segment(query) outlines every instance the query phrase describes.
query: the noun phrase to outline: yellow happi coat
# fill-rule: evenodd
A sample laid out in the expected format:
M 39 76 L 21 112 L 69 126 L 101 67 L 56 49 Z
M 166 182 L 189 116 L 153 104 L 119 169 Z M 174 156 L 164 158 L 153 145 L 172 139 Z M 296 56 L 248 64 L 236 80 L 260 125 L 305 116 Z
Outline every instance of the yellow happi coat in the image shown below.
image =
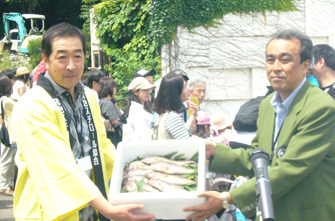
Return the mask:
M 79 220 L 78 211 L 87 206 L 89 202 L 101 195 L 100 191 L 87 175 L 80 169 L 76 163 L 70 146 L 69 137 L 64 118 L 57 105 L 46 91 L 41 86 L 36 86 L 21 98 L 14 109 L 12 117 L 12 124 L 10 133 L 16 140 L 18 147 L 18 153 L 16 157 L 16 162 L 19 169 L 14 199 L 14 216 L 16 220 Z M 115 148 L 112 144 L 106 137 L 105 129 L 102 123 L 99 105 L 95 95 L 92 90 L 86 88 L 85 91 L 92 113 L 98 136 L 98 140 L 105 183 L 107 194 L 108 192 L 108 182 L 111 177 L 115 154 Z

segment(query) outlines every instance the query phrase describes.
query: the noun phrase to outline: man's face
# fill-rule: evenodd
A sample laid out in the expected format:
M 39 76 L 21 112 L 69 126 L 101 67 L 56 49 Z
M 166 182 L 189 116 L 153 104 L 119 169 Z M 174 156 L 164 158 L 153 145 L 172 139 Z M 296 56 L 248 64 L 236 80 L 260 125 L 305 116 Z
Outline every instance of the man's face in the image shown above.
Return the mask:
M 60 37 L 54 39 L 52 43 L 52 52 L 48 59 L 43 53 L 42 58 L 46 64 L 47 69 L 50 76 L 56 83 L 69 91 L 69 92 L 74 94 L 74 88 L 80 80 L 82 76 L 84 68 L 84 54 L 81 41 L 80 41 L 79 37 Z
M 150 75 L 145 77 L 149 82 L 149 83 L 153 85 L 154 83 L 153 76 Z
M 92 90 L 96 91 L 97 93 L 99 89 L 99 83 L 102 77 L 97 81 L 99 82 L 93 81 L 92 84 Z
M 300 64 L 300 50 L 301 44 L 299 40 L 294 38 L 290 40 L 276 39 L 272 40 L 268 45 L 266 51 L 266 66 L 265 64 L 268 79 L 274 89 L 274 90 L 278 91 L 280 96 L 283 101 L 296 89 L 306 75 L 310 65 L 310 60 L 307 60 Z
M 199 104 L 203 102 L 205 98 L 206 94 L 206 85 L 203 83 L 197 83 L 199 84 L 195 84 L 193 88 L 193 91 L 190 91 L 190 95 L 193 97 L 196 97 L 198 100 Z
M 324 60 L 322 57 L 319 61 L 315 62 L 311 71 L 311 73 L 315 78 L 320 79 L 320 78 L 322 74 L 322 70 L 324 62 Z

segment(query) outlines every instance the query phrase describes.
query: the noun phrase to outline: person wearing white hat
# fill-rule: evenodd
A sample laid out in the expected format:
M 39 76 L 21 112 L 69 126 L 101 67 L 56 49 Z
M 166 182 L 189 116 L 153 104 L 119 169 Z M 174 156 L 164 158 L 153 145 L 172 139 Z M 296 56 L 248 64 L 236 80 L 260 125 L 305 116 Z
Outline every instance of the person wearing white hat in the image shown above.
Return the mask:
M 146 69 L 142 69 L 140 70 L 136 73 L 135 78 L 139 77 L 143 77 L 148 80 L 150 84 L 154 84 L 153 76 L 157 73 L 156 72 L 154 69 L 149 70 L 151 71 L 144 70 Z
M 143 69 L 140 70 L 136 73 L 135 78 L 140 77 L 142 77 L 148 80 L 150 84 L 154 85 L 154 80 L 153 76 L 157 73 L 156 72 L 154 69 L 148 70 L 150 71 Z M 148 104 L 145 104 L 151 107 L 149 108 L 152 108 L 151 97 L 151 95 L 149 99 L 146 103 Z M 153 89 L 150 89 L 150 94 L 152 93 Z
M 30 80 L 29 74 L 32 72 L 26 67 L 21 67 L 16 70 L 16 74 L 14 75 L 17 79 L 17 80 L 13 86 L 13 94 L 11 95 L 12 99 L 17 100 L 26 92 L 29 90 Z
M 128 99 L 128 106 L 124 114 L 128 117 L 126 126 L 122 129 L 124 130 L 124 135 L 123 140 L 141 140 L 145 139 L 147 140 L 151 138 L 151 121 L 153 116 L 151 107 L 147 105 L 149 103 L 147 102 L 150 98 L 150 91 L 156 87 L 154 85 L 150 84 L 148 80 L 142 77 L 137 77 L 129 84 L 128 89 L 130 92 Z

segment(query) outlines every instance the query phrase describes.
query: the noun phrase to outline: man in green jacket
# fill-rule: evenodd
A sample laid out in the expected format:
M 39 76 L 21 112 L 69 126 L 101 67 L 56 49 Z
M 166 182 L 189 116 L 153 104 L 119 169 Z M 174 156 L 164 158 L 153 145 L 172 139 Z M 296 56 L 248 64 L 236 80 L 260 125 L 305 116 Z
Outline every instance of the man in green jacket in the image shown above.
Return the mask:
M 285 30 L 276 33 L 269 42 L 266 49 L 266 68 L 268 80 L 276 91 L 263 100 L 260 106 L 257 134 L 252 143 L 252 149 L 246 150 L 241 148 L 233 150 L 228 146 L 207 142 L 206 147 L 207 157 L 212 157 L 210 171 L 248 176 L 254 176 L 253 169 L 248 157 L 255 148 L 264 148 L 270 155 L 271 160 L 268 172 L 271 186 L 275 220 L 332 220 L 335 216 L 335 135 L 335 103 L 332 98 L 306 80 L 306 74 L 311 63 L 312 42 L 305 34 L 292 30 Z M 198 195 L 206 198 L 206 202 L 198 206 L 185 208 L 185 211 L 196 211 L 186 219 L 203 220 L 211 216 L 224 207 L 235 204 L 247 218 L 255 215 L 256 200 L 255 177 L 249 180 L 241 186 L 228 192 L 221 193 L 210 191 Z

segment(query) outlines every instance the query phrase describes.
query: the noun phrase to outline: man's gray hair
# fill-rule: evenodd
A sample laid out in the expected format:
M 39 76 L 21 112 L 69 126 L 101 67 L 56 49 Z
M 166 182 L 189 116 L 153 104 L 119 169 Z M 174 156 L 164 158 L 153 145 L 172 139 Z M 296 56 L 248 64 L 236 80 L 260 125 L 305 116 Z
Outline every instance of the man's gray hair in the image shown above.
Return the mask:
M 205 80 L 201 79 L 193 79 L 195 80 L 191 80 L 188 82 L 188 86 L 189 90 L 193 91 L 194 87 L 194 85 L 201 83 L 203 83 L 207 89 L 207 85 Z

